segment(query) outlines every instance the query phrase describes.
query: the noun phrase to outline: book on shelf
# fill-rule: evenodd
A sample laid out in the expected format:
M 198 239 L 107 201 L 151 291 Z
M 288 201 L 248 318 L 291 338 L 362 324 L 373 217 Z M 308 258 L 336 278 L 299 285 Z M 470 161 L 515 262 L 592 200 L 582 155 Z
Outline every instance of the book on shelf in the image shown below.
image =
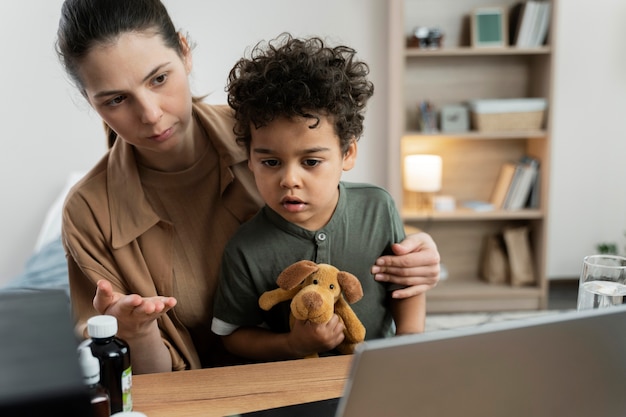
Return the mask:
M 540 186 L 541 182 L 540 177 L 540 171 L 538 168 L 531 188 L 526 205 L 527 208 L 532 209 L 538 209 L 540 205 L 539 203 L 540 193 Z
M 518 210 L 527 207 L 538 208 L 539 166 L 539 160 L 528 156 L 524 156 L 518 161 L 513 161 L 505 162 L 502 166 L 492 193 L 490 200 L 495 209 L 510 210 Z
M 525 208 L 538 170 L 538 162 L 536 159 L 528 157 L 523 157 L 518 163 L 516 169 L 520 173 L 516 177 L 516 181 L 513 182 L 509 200 L 505 201 L 504 208 L 506 210 L 517 210 Z
M 544 44 L 548 32 L 551 12 L 551 4 L 550 0 L 527 0 L 515 4 L 511 7 L 509 15 L 510 34 L 512 39 L 511 44 L 517 47 L 538 47 Z
M 509 43 L 512 47 L 516 45 L 520 22 L 523 11 L 524 6 L 524 2 L 519 2 L 515 3 L 509 8 L 508 19 Z
M 490 202 L 495 209 L 503 209 L 505 200 L 515 174 L 517 164 L 514 162 L 505 162 L 501 168 L 490 198 Z
M 507 191 L 505 199 L 503 203 L 502 209 L 507 210 L 512 210 L 516 209 L 516 205 L 513 201 L 517 201 L 521 192 L 520 183 L 526 183 L 527 179 L 528 173 L 523 164 L 516 162 L 515 167 L 514 175 Z
M 537 47 L 543 45 L 546 39 L 550 19 L 551 3 L 547 0 L 538 1 L 536 7 L 534 23 L 532 27 L 528 46 L 533 47 Z

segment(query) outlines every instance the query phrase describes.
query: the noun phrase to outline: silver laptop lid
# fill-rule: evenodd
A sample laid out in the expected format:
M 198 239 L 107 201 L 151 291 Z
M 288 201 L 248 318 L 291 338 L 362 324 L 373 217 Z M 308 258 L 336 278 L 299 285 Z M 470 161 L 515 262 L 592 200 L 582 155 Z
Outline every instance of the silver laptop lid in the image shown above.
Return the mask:
M 572 311 L 469 328 L 434 332 L 372 341 L 361 344 L 355 354 L 349 378 L 336 415 L 340 417 L 434 417 L 528 417 L 583 416 L 622 417 L 626 415 L 626 305 L 608 309 L 579 312 Z

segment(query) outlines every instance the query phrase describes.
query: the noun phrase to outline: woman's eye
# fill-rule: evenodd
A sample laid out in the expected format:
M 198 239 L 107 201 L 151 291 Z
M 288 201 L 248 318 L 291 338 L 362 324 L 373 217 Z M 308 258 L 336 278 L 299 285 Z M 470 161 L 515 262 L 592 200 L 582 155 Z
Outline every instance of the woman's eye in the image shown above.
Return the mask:
M 121 96 L 117 96 L 110 100 L 106 102 L 106 105 L 109 106 L 116 106 L 122 103 L 125 99 L 125 97 L 120 95 Z
M 167 74 L 161 74 L 153 78 L 152 84 L 155 85 L 159 85 L 164 84 L 168 77 Z

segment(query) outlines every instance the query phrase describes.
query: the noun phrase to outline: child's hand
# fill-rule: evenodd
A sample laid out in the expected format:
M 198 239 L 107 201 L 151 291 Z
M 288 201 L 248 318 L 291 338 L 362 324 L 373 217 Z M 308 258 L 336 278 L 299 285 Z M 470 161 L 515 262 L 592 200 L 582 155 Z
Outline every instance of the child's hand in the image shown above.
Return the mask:
M 335 313 L 328 322 L 323 324 L 317 324 L 307 321 L 296 320 L 289 336 L 289 344 L 296 357 L 304 357 L 311 354 L 323 352 L 331 350 L 338 346 L 344 339 L 344 327 L 343 323 Z

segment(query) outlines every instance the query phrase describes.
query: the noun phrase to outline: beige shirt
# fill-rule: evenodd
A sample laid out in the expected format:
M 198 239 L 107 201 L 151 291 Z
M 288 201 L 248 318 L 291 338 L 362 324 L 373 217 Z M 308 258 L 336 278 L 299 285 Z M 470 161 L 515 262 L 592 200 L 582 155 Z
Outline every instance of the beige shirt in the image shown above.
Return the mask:
M 232 128 L 234 120 L 228 107 L 194 103 L 194 113 L 210 142 L 207 152 L 191 167 L 181 172 L 161 173 L 137 165 L 132 146 L 119 139 L 103 158 L 68 194 L 63 212 L 63 242 L 67 253 L 71 301 L 79 334 L 85 336 L 86 320 L 97 313 L 92 304 L 96 282 L 101 279 L 109 280 L 115 290 L 126 294 L 135 293 L 146 297 L 158 295 L 176 296 L 178 305 L 158 321 L 164 342 L 169 348 L 172 356 L 173 370 L 193 369 L 226 364 L 230 362 L 217 337 L 210 332 L 214 294 L 218 278 L 220 261 L 225 244 L 241 224 L 257 212 L 262 203 L 247 165 L 245 149 L 236 144 Z

